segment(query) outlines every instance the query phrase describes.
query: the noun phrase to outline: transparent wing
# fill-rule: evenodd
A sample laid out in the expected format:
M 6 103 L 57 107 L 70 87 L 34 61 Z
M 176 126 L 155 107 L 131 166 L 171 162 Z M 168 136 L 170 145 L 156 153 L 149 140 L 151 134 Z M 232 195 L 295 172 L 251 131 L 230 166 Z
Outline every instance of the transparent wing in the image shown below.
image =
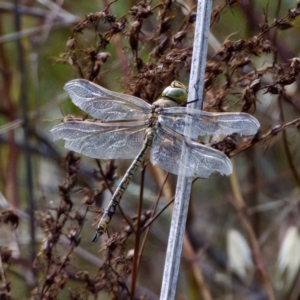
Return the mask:
M 205 178 L 209 177 L 214 172 L 218 172 L 224 175 L 228 175 L 232 173 L 232 166 L 230 161 L 224 153 L 204 145 L 194 142 L 189 142 L 184 139 L 184 137 L 166 128 L 160 126 L 156 131 L 157 134 L 153 142 L 150 152 L 150 159 L 153 164 L 158 166 L 165 170 L 174 174 L 178 174 L 180 170 L 184 170 L 186 175 Z M 188 159 L 186 163 L 181 161 L 181 155 L 184 150 L 188 150 Z
M 143 122 L 134 122 L 114 123 L 105 123 L 85 121 L 67 121 L 67 122 L 56 125 L 51 130 L 54 140 L 63 139 L 65 140 L 65 148 L 93 158 L 106 159 L 115 159 L 119 158 L 124 159 L 135 158 L 141 148 L 143 141 L 145 127 L 148 125 Z
M 68 82 L 64 88 L 68 93 L 74 104 L 95 118 L 107 121 L 121 120 L 125 120 L 146 119 L 150 110 L 151 106 L 143 100 L 133 96 L 123 94 L 110 91 L 87 80 L 81 79 L 76 79 Z
M 237 133 L 243 136 L 246 135 L 252 135 L 256 133 L 260 125 L 256 118 L 246 113 L 211 113 L 195 109 L 181 107 L 164 109 L 159 118 L 159 123 L 183 135 L 186 124 L 186 115 L 191 125 L 192 130 L 191 137 L 209 135 L 229 135 L 233 133 Z

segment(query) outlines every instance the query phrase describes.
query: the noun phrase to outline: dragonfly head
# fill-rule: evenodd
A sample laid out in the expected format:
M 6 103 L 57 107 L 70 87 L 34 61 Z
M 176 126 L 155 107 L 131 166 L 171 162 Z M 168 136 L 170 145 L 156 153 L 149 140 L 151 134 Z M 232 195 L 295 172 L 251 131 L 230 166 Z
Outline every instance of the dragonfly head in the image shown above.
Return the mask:
M 187 100 L 187 89 L 185 85 L 178 81 L 173 81 L 167 88 L 166 87 L 162 93 L 162 96 L 175 102 L 180 105 L 184 104 Z

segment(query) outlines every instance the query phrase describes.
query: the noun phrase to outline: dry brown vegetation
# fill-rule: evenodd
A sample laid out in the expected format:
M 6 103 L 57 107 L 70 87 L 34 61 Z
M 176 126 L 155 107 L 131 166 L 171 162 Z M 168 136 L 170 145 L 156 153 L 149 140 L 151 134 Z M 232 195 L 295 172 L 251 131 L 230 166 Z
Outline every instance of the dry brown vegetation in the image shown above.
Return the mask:
M 1 299 L 158 299 L 170 220 L 170 213 L 176 177 L 165 174 L 148 164 L 141 173 L 136 175 L 137 184 L 132 183 L 122 202 L 121 213 L 117 214 L 106 235 L 96 244 L 90 242 L 93 235 L 92 219 L 98 220 L 116 184 L 116 171 L 123 175 L 125 168 L 118 169 L 119 161 L 103 162 L 82 158 L 73 153 L 58 152 L 41 120 L 54 119 L 57 114 L 58 103 L 49 105 L 56 84 L 59 90 L 68 79 L 85 78 L 114 90 L 137 96 L 152 104 L 159 96 L 163 88 L 175 79 L 188 82 L 191 62 L 196 7 L 194 1 L 127 1 L 101 2 L 101 10 L 79 17 L 70 13 L 77 2 L 66 2 L 61 12 L 49 2 L 46 8 L 27 1 L 19 3 L 18 10 L 8 2 L 0 6 L 0 13 L 13 20 L 15 33 L 22 33 L 24 29 L 18 22 L 22 19 L 24 28 L 34 20 L 39 20 L 29 36 L 13 39 L 16 62 L 11 56 L 10 40 L 4 22 L 0 20 L 0 50 L 1 84 L 0 124 L 1 158 L 0 164 L 2 200 L 0 248 Z M 241 139 L 234 135 L 225 137 L 221 141 L 205 140 L 212 146 L 233 158 L 234 172 L 230 179 L 216 175 L 206 180 L 195 180 L 184 245 L 177 299 L 298 299 L 300 294 L 299 221 L 299 126 L 300 122 L 299 87 L 300 56 L 298 20 L 300 12 L 300 1 L 275 1 L 277 5 L 263 1 L 214 1 L 211 22 L 211 30 L 219 44 L 210 40 L 205 78 L 204 110 L 213 112 L 242 111 L 255 115 L 261 123 L 261 130 L 254 136 Z M 35 97 L 38 76 L 28 71 L 35 68 L 28 61 L 28 54 L 43 55 L 46 59 L 39 58 L 41 79 L 38 87 L 42 92 L 38 102 L 28 100 Z M 44 51 L 47 39 L 54 29 L 60 32 L 60 44 L 50 52 Z M 68 103 L 61 105 L 63 112 L 84 115 Z M 240 259 L 240 265 L 235 264 L 235 257 Z M 23 135 L 17 130 L 23 125 Z M 50 70 L 43 70 L 43 62 Z M 229 21 L 241 23 L 228 25 Z M 43 100 L 48 106 L 42 107 Z

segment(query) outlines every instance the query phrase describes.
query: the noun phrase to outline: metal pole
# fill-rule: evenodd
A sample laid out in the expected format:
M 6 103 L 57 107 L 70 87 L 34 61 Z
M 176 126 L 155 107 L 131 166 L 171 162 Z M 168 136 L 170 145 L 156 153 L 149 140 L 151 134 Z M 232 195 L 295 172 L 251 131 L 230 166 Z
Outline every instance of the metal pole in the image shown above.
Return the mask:
M 178 275 L 182 250 L 183 237 L 185 229 L 189 202 L 191 189 L 192 178 L 184 176 L 186 174 L 179 174 L 177 184 L 172 218 L 165 263 L 160 299 L 163 300 L 172 300 L 175 298 Z M 210 24 L 211 4 L 211 0 L 198 0 L 196 25 L 195 28 L 193 52 L 190 76 L 188 102 L 199 99 L 190 105 L 190 107 L 200 109 L 202 108 L 203 96 L 203 88 L 205 70 L 207 53 L 207 43 Z M 188 153 L 182 153 L 182 161 L 186 161 Z M 185 131 L 187 132 L 192 129 L 187 124 Z

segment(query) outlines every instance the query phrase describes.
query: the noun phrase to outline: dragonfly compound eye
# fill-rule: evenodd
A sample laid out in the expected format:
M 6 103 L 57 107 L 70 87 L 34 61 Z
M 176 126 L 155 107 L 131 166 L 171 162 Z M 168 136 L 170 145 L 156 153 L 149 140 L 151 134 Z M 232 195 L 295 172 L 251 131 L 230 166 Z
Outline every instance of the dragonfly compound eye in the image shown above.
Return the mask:
M 173 81 L 171 84 L 171 85 L 164 89 L 163 93 L 162 91 L 162 96 L 172 100 L 179 104 L 183 104 L 186 102 L 187 98 L 187 90 L 185 86 L 185 85 L 178 81 Z

